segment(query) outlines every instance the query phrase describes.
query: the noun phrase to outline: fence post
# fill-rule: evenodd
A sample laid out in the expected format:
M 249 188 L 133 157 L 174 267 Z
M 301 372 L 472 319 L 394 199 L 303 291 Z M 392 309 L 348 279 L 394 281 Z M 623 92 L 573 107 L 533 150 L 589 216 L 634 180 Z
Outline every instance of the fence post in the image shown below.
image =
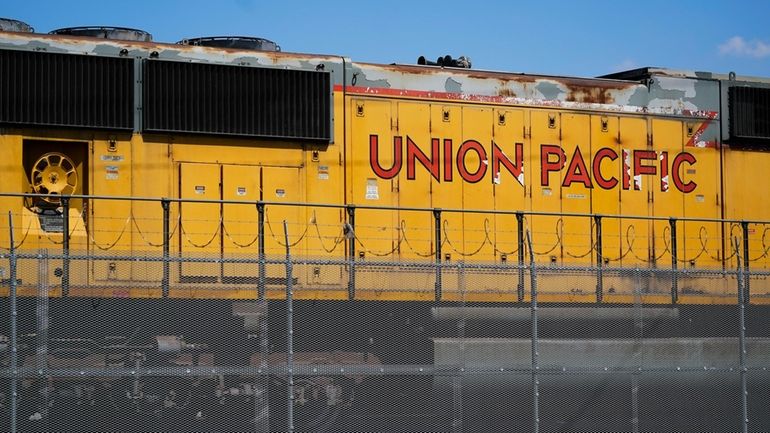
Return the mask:
M 255 417 L 256 431 L 261 432 L 269 432 L 269 365 L 268 361 L 270 352 L 268 332 L 269 332 L 268 314 L 269 314 L 268 303 L 266 299 L 266 274 L 265 251 L 265 234 L 264 230 L 265 214 L 265 203 L 259 200 L 256 204 L 258 215 L 258 303 L 261 307 L 261 315 L 259 319 L 260 347 L 260 366 L 259 371 L 263 379 L 259 381 L 262 394 L 261 398 L 255 394 Z
M 744 274 L 740 254 L 736 254 L 737 261 L 738 281 L 738 297 L 739 319 L 739 357 L 741 384 L 741 400 L 742 418 L 741 422 L 742 428 L 742 432 L 748 432 L 748 398 L 747 379 L 746 350 L 745 333 L 746 329 L 745 322 L 746 290 L 746 284 L 748 276 Z M 747 237 L 744 237 L 744 266 L 747 261 L 746 251 Z M 735 242 L 736 252 L 739 247 L 738 242 L 736 237 Z M 743 226 L 746 230 L 747 224 Z
M 518 302 L 523 302 L 524 300 L 524 254 L 524 216 L 522 211 L 516 211 L 517 229 L 518 253 L 518 283 L 517 288 Z
M 11 319 L 10 328 L 10 370 L 11 374 L 10 383 L 10 433 L 17 433 L 17 382 L 18 378 L 17 363 L 18 361 L 17 344 L 17 260 L 13 228 L 13 220 L 11 211 L 8 212 L 10 242 L 9 251 L 9 274 L 10 286 L 9 290 L 10 312 Z
M 531 289 L 531 311 L 532 331 L 531 357 L 533 404 L 533 433 L 539 433 L 539 428 L 539 356 L 538 325 L 537 292 L 536 269 L 532 247 L 532 243 L 529 231 L 526 233 L 529 253 L 530 265 Z
M 291 258 L 287 223 L 285 219 L 283 222 L 285 238 L 286 252 L 286 290 L 287 312 L 287 401 L 287 432 L 294 433 L 294 416 L 293 412 L 294 392 L 293 363 L 294 354 L 293 351 L 293 268 Z
M 745 293 L 744 295 L 746 299 L 750 301 L 750 281 L 749 258 L 749 224 L 746 220 L 741 222 L 742 230 L 742 235 L 744 240 L 743 245 L 743 252 L 744 280 L 743 284 Z
M 349 270 L 348 289 L 348 296 L 350 300 L 355 300 L 355 220 L 355 205 L 349 203 L 346 207 L 348 218 L 348 224 L 349 226 L 347 234 L 349 238 L 349 265 L 348 272 Z
M 602 231 L 602 215 L 595 215 L 596 237 L 597 237 L 596 246 L 597 270 L 596 295 L 596 302 L 600 304 L 603 300 L 603 264 L 604 258 L 603 254 Z
M 439 208 L 434 208 L 433 210 L 435 237 L 436 246 L 435 251 L 435 261 L 436 265 L 435 276 L 435 299 L 438 303 L 442 297 L 442 247 L 441 224 L 441 216 L 442 210 Z
M 62 240 L 63 252 L 62 279 L 61 281 L 62 297 L 65 297 L 69 295 L 69 288 L 70 282 L 69 278 L 70 274 L 70 261 L 69 254 L 70 250 L 69 219 L 69 197 L 61 197 L 63 217 L 63 242 Z
M 258 268 L 258 300 L 265 300 L 265 281 L 266 277 L 265 250 L 265 238 L 264 234 L 265 212 L 265 203 L 259 200 L 256 205 L 258 214 L 258 262 L 259 260 Z
M 671 257 L 672 275 L 671 298 L 673 304 L 678 303 L 678 263 L 677 240 L 677 235 L 676 218 L 671 217 L 669 220 L 670 230 Z
M 170 276 L 170 258 L 169 254 L 170 248 L 169 246 L 170 242 L 170 200 L 162 197 L 161 202 L 163 214 L 163 243 L 162 247 L 163 251 L 163 265 L 162 288 L 162 297 L 165 298 L 169 296 Z

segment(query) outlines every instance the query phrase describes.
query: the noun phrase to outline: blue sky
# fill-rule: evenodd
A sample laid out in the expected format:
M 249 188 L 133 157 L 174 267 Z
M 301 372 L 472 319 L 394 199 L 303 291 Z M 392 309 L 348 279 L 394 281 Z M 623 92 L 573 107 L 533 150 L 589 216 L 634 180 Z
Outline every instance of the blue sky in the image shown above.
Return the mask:
M 123 2 L 100 0 L 35 1 L 3 0 L 0 16 L 21 19 L 43 33 L 61 27 L 85 25 L 109 25 L 133 27 L 149 31 L 156 41 L 173 42 L 186 37 L 222 35 L 243 35 L 260 36 L 276 41 L 286 51 L 346 55 L 354 60 L 381 63 L 414 63 L 421 54 L 433 60 L 440 55 L 471 56 L 474 69 L 483 69 L 571 76 L 595 76 L 626 69 L 647 66 L 717 72 L 736 71 L 739 75 L 770 76 L 770 1 L 703 1 L 650 0 L 633 2 L 611 1 L 446 1 L 418 0 L 340 1 L 336 0 L 263 2 L 255 0 L 166 1 L 134 0 Z

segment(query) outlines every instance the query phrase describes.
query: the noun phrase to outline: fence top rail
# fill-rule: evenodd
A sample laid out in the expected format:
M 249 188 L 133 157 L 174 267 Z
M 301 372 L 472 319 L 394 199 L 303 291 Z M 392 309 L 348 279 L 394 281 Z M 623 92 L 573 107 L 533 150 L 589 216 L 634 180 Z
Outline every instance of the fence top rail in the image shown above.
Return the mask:
M 661 216 L 621 215 L 590 213 L 568 213 L 516 210 L 469 209 L 453 208 L 408 207 L 361 205 L 350 203 L 341 204 L 323 203 L 297 202 L 250 201 L 238 200 L 202 199 L 159 197 L 117 196 L 95 195 L 57 195 L 26 193 L 10 193 L 0 192 L 0 197 L 39 198 L 58 198 L 96 200 L 105 200 L 143 202 L 157 202 L 219 204 L 252 205 L 323 208 L 419 212 L 433 213 L 437 211 L 443 213 L 459 213 L 501 215 L 508 215 L 564 217 L 641 220 L 652 221 L 710 222 L 711 223 L 752 224 L 770 224 L 770 220 L 723 219 L 715 218 L 700 218 L 671 216 L 667 217 Z

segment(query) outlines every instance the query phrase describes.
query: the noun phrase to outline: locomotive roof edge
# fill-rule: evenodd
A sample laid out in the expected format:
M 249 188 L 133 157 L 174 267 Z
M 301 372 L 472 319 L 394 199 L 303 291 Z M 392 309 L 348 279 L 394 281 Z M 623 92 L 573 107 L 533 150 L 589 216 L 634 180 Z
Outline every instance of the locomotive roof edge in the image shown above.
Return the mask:
M 269 67 L 305 70 L 322 70 L 330 73 L 335 88 L 344 88 L 354 93 L 398 97 L 425 97 L 468 102 L 484 102 L 511 105 L 530 105 L 583 110 L 719 119 L 719 113 L 727 113 L 721 97 L 724 92 L 720 83 L 724 81 L 759 87 L 770 87 L 770 79 L 701 72 L 679 71 L 661 68 L 644 68 L 592 78 L 568 77 L 426 66 L 356 62 L 345 56 L 286 52 L 261 51 L 185 45 L 169 43 L 115 40 L 77 36 L 30 33 L 0 32 L 0 49 L 160 60 L 256 67 Z

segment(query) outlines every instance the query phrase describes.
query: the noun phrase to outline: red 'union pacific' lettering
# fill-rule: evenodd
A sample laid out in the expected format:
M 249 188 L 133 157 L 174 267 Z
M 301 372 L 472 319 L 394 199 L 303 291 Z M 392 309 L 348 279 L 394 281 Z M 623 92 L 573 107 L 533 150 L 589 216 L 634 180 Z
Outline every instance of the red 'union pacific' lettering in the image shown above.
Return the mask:
M 596 187 L 607 190 L 620 186 L 623 190 L 642 190 L 645 183 L 641 180 L 647 176 L 659 177 L 661 192 L 667 192 L 671 182 L 678 191 L 689 193 L 696 189 L 697 183 L 692 180 L 686 181 L 682 179 L 682 165 L 694 166 L 697 162 L 695 156 L 685 151 L 670 157 L 668 151 L 638 150 L 622 149 L 622 156 L 613 148 L 598 148 L 590 159 L 586 160 L 580 146 L 576 146 L 569 156 L 560 145 L 540 144 L 540 180 L 541 186 L 550 187 L 552 174 L 560 173 L 561 187 L 573 187 L 578 184 L 588 189 Z M 405 161 L 407 180 L 417 180 L 418 165 L 437 182 L 453 182 L 455 171 L 464 182 L 473 183 L 481 182 L 491 170 L 490 181 L 499 184 L 505 172 L 524 187 L 524 143 L 514 143 L 510 148 L 513 159 L 504 151 L 505 147 L 491 141 L 488 149 L 477 140 L 469 139 L 456 147 L 451 138 L 431 138 L 429 154 L 410 137 L 393 136 L 392 152 L 388 151 L 388 162 L 384 165 L 380 153 L 379 135 L 373 134 L 369 138 L 369 163 L 374 174 L 381 179 L 391 179 L 399 176 Z

